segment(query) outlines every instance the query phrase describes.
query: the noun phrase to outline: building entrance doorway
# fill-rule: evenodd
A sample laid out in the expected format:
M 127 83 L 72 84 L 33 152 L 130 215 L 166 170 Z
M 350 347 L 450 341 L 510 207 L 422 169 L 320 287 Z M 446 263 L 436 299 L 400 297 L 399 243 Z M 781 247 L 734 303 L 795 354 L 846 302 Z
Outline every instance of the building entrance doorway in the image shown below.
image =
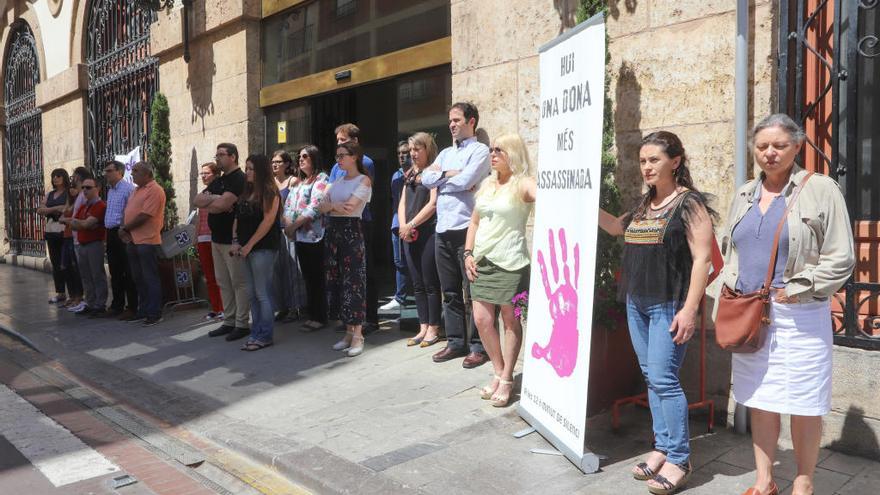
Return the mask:
M 267 109 L 267 128 L 266 151 L 270 153 L 277 149 L 285 149 L 293 153 L 305 144 L 315 144 L 321 150 L 326 172 L 333 166 L 336 141 L 334 130 L 340 124 L 350 122 L 356 124 L 361 130 L 360 143 L 375 165 L 373 196 L 370 206 L 374 219 L 372 223 L 375 251 L 376 274 L 382 283 L 380 295 L 387 295 L 387 284 L 393 284 L 393 259 L 391 254 L 390 229 L 392 214 L 390 182 L 393 174 L 399 167 L 396 152 L 398 142 L 419 131 L 432 133 L 440 148 L 448 146 L 451 140 L 447 126 L 447 110 L 451 103 L 451 79 L 448 65 L 370 84 L 307 98 Z

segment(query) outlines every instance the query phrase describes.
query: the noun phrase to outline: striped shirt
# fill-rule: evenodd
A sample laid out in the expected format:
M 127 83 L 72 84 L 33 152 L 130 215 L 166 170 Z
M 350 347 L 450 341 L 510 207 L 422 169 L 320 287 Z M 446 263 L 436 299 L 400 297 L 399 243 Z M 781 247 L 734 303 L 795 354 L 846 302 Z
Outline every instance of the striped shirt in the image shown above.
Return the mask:
M 104 221 L 105 227 L 109 229 L 119 227 L 122 222 L 124 211 L 130 196 L 135 187 L 133 183 L 123 179 L 112 185 L 108 185 L 106 211 Z

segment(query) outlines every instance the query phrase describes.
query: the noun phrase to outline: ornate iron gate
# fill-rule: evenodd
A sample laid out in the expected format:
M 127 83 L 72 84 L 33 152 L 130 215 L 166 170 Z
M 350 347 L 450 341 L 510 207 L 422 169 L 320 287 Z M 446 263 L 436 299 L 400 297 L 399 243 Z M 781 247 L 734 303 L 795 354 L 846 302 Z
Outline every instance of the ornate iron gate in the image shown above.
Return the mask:
M 4 98 L 6 110 L 5 167 L 5 208 L 7 236 L 11 245 L 11 253 L 32 256 L 46 256 L 43 240 L 43 221 L 36 213 L 44 193 L 41 112 L 35 105 L 35 89 L 40 80 L 39 64 L 34 36 L 26 23 L 20 21 L 13 26 L 5 62 L 5 85 Z
M 150 106 L 158 84 L 158 60 L 150 55 L 150 25 L 155 15 L 151 10 L 139 8 L 136 2 L 125 0 L 91 0 L 89 6 L 86 53 L 89 76 L 88 101 L 88 165 L 99 177 L 103 172 L 103 164 L 118 154 L 126 154 L 137 146 L 141 146 L 142 156 L 146 154 L 150 124 Z
M 858 126 L 856 107 L 860 102 L 858 75 L 860 58 L 878 57 L 878 33 L 860 19 L 878 9 L 880 0 L 780 0 L 778 103 L 779 111 L 788 113 L 808 126 L 808 138 L 804 153 L 808 163 L 812 161 L 812 167 L 838 180 L 845 191 L 850 216 L 858 227 L 858 220 L 877 222 L 880 218 L 861 218 L 856 211 L 859 181 L 868 165 L 859 163 L 856 138 Z M 836 298 L 843 311 L 843 317 L 834 330 L 836 344 L 840 345 L 880 350 L 880 335 L 873 331 L 880 328 L 880 317 L 870 314 L 860 316 L 862 308 L 870 308 L 880 298 L 880 280 L 858 281 L 853 276 Z

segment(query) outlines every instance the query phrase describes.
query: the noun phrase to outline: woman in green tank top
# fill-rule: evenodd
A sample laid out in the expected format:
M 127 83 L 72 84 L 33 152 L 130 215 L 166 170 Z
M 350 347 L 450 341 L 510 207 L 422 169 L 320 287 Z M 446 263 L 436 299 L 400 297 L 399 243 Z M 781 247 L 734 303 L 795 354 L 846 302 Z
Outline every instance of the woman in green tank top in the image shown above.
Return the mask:
M 490 148 L 492 174 L 483 181 L 476 196 L 476 203 L 468 230 L 464 253 L 465 266 L 470 285 L 474 321 L 486 351 L 494 367 L 494 377 L 491 383 L 481 389 L 481 398 L 491 401 L 496 408 L 508 405 L 513 386 L 513 375 L 522 340 L 522 328 L 514 313 L 512 300 L 515 295 L 528 289 L 530 260 L 526 239 L 526 224 L 535 200 L 536 186 L 534 178 L 529 175 L 530 163 L 527 150 L 520 135 L 508 134 L 498 137 Z M 500 313 L 505 329 L 504 347 L 502 347 L 495 319 L 496 309 L 500 309 Z

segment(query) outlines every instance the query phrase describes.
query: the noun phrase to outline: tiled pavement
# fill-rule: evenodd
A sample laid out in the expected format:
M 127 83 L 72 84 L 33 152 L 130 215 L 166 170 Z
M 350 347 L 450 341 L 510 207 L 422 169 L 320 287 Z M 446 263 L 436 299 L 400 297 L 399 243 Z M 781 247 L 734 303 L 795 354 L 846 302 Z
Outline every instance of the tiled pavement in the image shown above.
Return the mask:
M 648 492 L 628 474 L 629 467 L 649 449 L 648 414 L 643 410 L 628 408 L 620 432 L 611 433 L 607 416 L 595 417 L 588 426 L 588 446 L 607 457 L 599 473 L 584 476 L 562 457 L 529 453 L 532 448 L 547 449 L 551 446 L 537 434 L 515 440 L 510 434 L 526 426 L 513 409 L 498 410 L 477 399 L 475 389 L 488 378 L 489 369 L 463 370 L 458 362 L 431 364 L 430 354 L 440 348 L 407 349 L 402 341 L 408 336 L 392 328 L 368 337 L 365 355 L 350 360 L 328 349 L 340 335 L 328 330 L 310 334 L 300 333 L 294 323 L 277 327 L 275 347 L 256 353 L 239 352 L 237 344 L 206 337 L 209 328 L 200 319 L 201 310 L 171 313 L 162 324 L 148 328 L 102 320 L 86 320 L 47 311 L 43 302 L 51 284 L 49 275 L 0 265 L 0 324 L 17 329 L 49 358 L 90 383 L 165 421 L 168 426 L 217 443 L 271 466 L 317 493 L 436 493 L 571 493 L 616 495 Z M 695 474 L 685 493 L 738 494 L 750 486 L 754 476 L 749 438 L 718 427 L 715 434 L 702 434 L 705 419 L 696 415 L 692 421 Z M 880 463 L 825 450 L 816 476 L 817 494 L 863 495 L 880 493 Z M 789 446 L 782 445 L 777 472 L 780 485 L 789 493 L 794 463 Z

